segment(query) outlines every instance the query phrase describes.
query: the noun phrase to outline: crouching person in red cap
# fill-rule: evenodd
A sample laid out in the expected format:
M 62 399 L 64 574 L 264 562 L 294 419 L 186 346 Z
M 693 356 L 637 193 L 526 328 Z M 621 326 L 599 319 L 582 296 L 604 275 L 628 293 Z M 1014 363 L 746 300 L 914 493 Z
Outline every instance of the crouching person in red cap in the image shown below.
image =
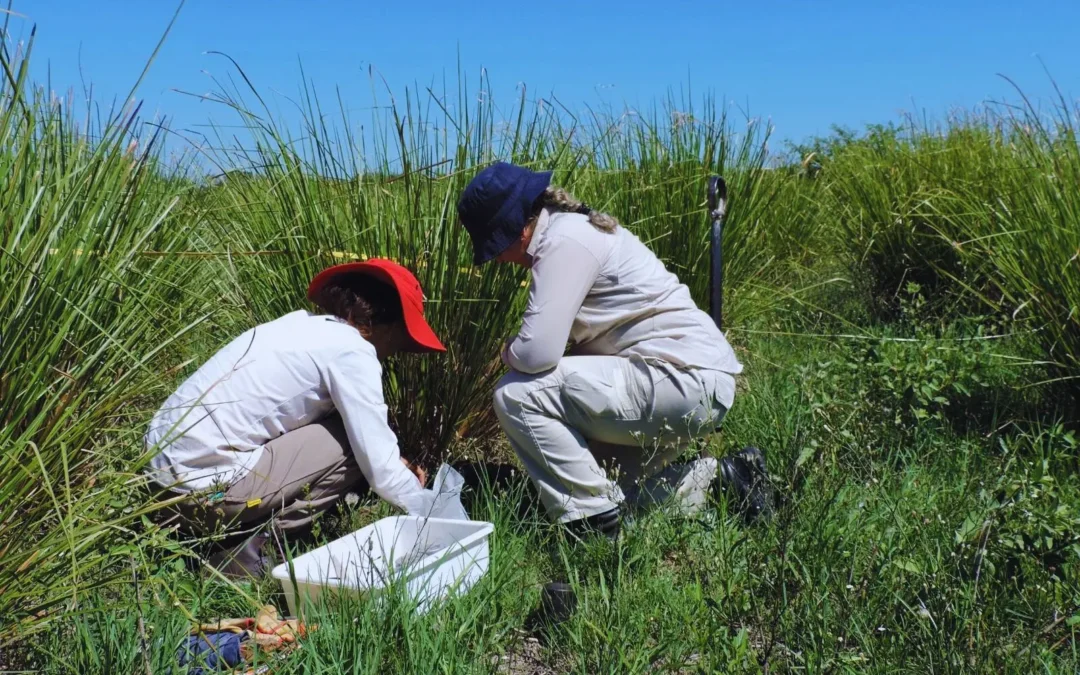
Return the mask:
M 226 574 L 257 574 L 265 563 L 260 551 L 269 522 L 290 541 L 308 536 L 314 516 L 338 503 L 347 493 L 371 491 L 402 510 L 406 496 L 422 489 L 427 476 L 402 458 L 395 435 L 388 425 L 380 361 L 397 352 L 440 352 L 446 350 L 423 317 L 421 285 L 406 268 L 384 259 L 333 266 L 314 277 L 307 295 L 322 313 L 296 311 L 247 331 L 227 344 L 183 383 L 154 416 L 144 441 L 156 453 L 150 463 L 151 476 L 167 496 L 186 495 L 177 508 L 185 530 L 202 536 L 228 529 L 231 535 L 211 562 Z

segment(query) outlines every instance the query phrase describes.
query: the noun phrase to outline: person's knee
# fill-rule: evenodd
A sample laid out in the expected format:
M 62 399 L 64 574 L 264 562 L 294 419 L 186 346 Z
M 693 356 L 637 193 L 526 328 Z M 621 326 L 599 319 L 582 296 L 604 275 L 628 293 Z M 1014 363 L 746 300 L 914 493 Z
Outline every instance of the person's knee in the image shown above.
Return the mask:
M 519 415 L 522 403 L 527 395 L 529 382 L 529 377 L 523 374 L 512 371 L 502 377 L 495 388 L 493 396 L 493 407 L 500 420 Z
M 492 405 L 497 417 L 501 420 L 506 414 L 511 403 L 504 376 L 498 383 L 494 389 Z

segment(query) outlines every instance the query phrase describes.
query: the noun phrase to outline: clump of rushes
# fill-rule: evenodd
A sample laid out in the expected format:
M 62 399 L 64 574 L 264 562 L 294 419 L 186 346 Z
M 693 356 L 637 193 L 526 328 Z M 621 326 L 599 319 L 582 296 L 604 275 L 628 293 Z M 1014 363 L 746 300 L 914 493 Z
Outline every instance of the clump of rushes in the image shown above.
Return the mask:
M 781 266 L 773 264 L 787 237 L 787 222 L 770 222 L 766 215 L 774 206 L 781 183 L 766 169 L 770 160 L 767 141 L 771 130 L 763 120 L 753 120 L 736 125 L 714 98 L 707 96 L 702 104 L 671 97 L 649 111 L 591 117 L 578 161 L 563 183 L 592 207 L 611 213 L 640 237 L 691 290 L 700 307 L 708 307 L 710 219 L 705 205 L 708 176 L 722 174 L 728 184 L 731 208 L 725 224 L 724 251 L 726 313 L 743 321 L 762 308 L 762 287 L 779 279 Z
M 813 147 L 822 161 L 821 179 L 825 183 L 820 214 L 831 222 L 833 249 L 845 263 L 852 280 L 864 296 L 869 313 L 876 319 L 893 320 L 899 318 L 903 290 L 909 282 L 921 286 L 929 300 L 926 310 L 940 316 L 977 307 L 977 299 L 968 291 L 983 292 L 989 288 L 984 267 L 972 259 L 963 257 L 953 244 L 960 231 L 974 222 L 984 221 L 985 209 L 968 211 L 952 197 L 958 189 L 984 199 L 995 191 L 1001 180 L 997 166 L 1005 141 L 1001 128 L 988 116 L 971 116 L 952 120 L 938 128 L 909 121 L 905 126 L 872 127 L 865 136 L 838 135 Z
M 919 249 L 920 260 L 928 272 L 946 284 L 957 294 L 983 301 L 990 310 L 1008 318 L 1029 323 L 1038 336 L 1042 351 L 1039 358 L 1048 360 L 1056 373 L 1053 379 L 1080 393 L 1080 192 L 1080 156 L 1074 110 L 1062 99 L 1051 115 L 1040 114 L 1025 98 L 1023 107 L 996 107 L 979 117 L 949 131 L 958 165 L 950 172 L 942 172 L 939 189 L 921 198 L 919 208 L 934 225 L 907 246 Z M 942 158 L 923 150 L 917 161 L 930 166 Z M 984 309 L 965 304 L 965 313 Z
M 462 77 L 455 105 L 450 93 L 409 92 L 403 103 L 393 100 L 373 116 L 369 136 L 355 129 L 344 109 L 327 112 L 306 83 L 301 94 L 302 128 L 292 132 L 273 113 L 246 76 L 245 87 L 220 90 L 214 98 L 236 111 L 252 140 L 247 151 L 218 128 L 210 155 L 222 172 L 239 169 L 241 178 L 228 178 L 208 190 L 204 219 L 221 251 L 231 252 L 222 273 L 251 322 L 266 321 L 301 306 L 307 281 L 323 266 L 358 257 L 391 257 L 413 268 L 425 289 L 430 322 L 449 349 L 442 358 L 398 357 L 386 370 L 391 416 L 406 453 L 435 462 L 443 459 L 450 443 L 461 435 L 491 437 L 495 428 L 489 397 L 503 369 L 497 355 L 503 340 L 516 332 L 527 293 L 526 277 L 506 266 L 472 267 L 469 239 L 457 220 L 456 201 L 466 183 L 479 169 L 498 158 L 557 172 L 554 179 L 597 207 L 610 212 L 650 243 L 695 291 L 702 304 L 708 277 L 705 184 L 709 174 L 724 171 L 734 192 L 726 256 L 731 317 L 752 312 L 741 291 L 763 281 L 776 231 L 760 223 L 775 187 L 764 182 L 765 132 L 753 124 L 735 143 L 733 130 L 708 98 L 702 114 L 673 115 L 674 104 L 648 118 L 607 116 L 585 124 L 545 103 L 529 103 L 524 94 L 509 114 L 501 117 L 489 96 L 474 103 Z
M 146 509 L 132 500 L 142 419 L 135 411 L 163 380 L 159 360 L 188 323 L 198 323 L 197 300 L 179 289 L 184 279 L 183 261 L 173 256 L 143 256 L 146 251 L 168 252 L 185 246 L 186 225 L 174 217 L 183 182 L 169 178 L 156 158 L 157 136 L 139 137 L 137 109 L 128 109 L 100 123 L 90 122 L 94 110 L 77 111 L 28 83 L 30 43 L 23 51 L 0 36 L 0 200 L 0 572 L 0 642 L 51 617 L 54 611 L 76 609 L 86 589 L 117 573 L 130 580 L 130 527 Z
M 996 293 L 983 296 L 995 307 L 1007 309 L 1015 316 L 1032 320 L 1041 338 L 1046 358 L 1056 362 L 1060 379 L 1068 383 L 1073 392 L 1080 393 L 1080 189 L 1080 152 L 1076 122 L 1080 108 L 1072 107 L 1062 99 L 1050 119 L 1040 116 L 1025 98 L 1026 107 L 1018 112 L 1010 108 L 1005 119 L 1010 131 L 1010 147 L 1001 173 L 1005 182 L 995 199 L 984 205 L 989 217 L 968 227 L 964 233 L 965 254 L 992 265 L 991 282 Z M 978 193 L 961 195 L 968 209 L 980 208 Z

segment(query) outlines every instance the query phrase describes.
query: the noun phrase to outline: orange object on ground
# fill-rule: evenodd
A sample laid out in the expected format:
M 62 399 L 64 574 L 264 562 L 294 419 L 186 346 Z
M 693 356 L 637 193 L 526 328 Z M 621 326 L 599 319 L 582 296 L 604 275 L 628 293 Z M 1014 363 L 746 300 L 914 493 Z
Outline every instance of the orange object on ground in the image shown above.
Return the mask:
M 307 636 L 309 631 L 315 630 L 315 626 L 308 627 L 296 619 L 282 619 L 274 605 L 264 605 L 254 617 L 223 619 L 210 623 L 204 623 L 192 628 L 191 635 L 228 632 L 238 634 L 246 634 L 247 638 L 241 645 L 241 653 L 245 662 L 254 660 L 256 649 L 267 653 L 280 652 L 287 652 L 298 647 L 297 640 Z

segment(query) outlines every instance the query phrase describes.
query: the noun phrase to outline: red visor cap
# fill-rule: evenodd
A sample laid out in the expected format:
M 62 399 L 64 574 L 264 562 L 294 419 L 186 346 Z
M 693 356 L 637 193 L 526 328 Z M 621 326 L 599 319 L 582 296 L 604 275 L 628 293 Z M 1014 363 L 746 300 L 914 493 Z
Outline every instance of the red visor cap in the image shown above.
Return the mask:
M 327 268 L 314 277 L 309 286 L 307 296 L 309 300 L 313 300 L 320 290 L 332 280 L 342 275 L 357 274 L 366 274 L 393 286 L 397 292 L 401 303 L 406 331 L 413 344 L 407 351 L 422 353 L 427 352 L 445 352 L 446 349 L 425 319 L 423 312 L 423 291 L 417 279 L 408 269 L 393 261 L 385 259 L 370 259 L 366 261 L 346 263 Z

